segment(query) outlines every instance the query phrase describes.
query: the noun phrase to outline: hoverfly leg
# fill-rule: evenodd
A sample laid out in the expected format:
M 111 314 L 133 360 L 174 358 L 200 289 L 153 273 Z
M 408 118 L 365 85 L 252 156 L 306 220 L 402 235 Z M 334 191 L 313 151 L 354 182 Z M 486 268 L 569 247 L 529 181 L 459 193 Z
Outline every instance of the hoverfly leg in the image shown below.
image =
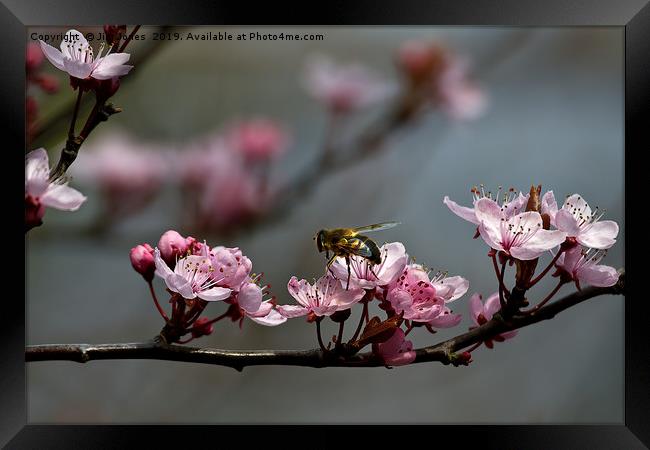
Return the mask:
M 348 277 L 347 279 L 346 290 L 348 290 L 351 274 L 350 260 L 349 256 L 346 256 L 346 260 Z
M 326 266 L 326 273 L 328 272 L 332 274 L 334 277 L 334 273 L 332 271 L 331 266 L 335 260 L 336 259 L 336 255 L 333 255 L 329 260 Z

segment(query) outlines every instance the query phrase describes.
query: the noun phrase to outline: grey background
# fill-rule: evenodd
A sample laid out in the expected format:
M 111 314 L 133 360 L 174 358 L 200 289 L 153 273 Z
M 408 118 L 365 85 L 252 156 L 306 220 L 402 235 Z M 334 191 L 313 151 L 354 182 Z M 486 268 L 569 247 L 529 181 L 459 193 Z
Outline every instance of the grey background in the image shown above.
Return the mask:
M 144 139 L 180 147 L 189 139 L 234 117 L 261 113 L 284 121 L 294 130 L 294 148 L 274 167 L 274 177 L 289 178 L 311 163 L 322 141 L 325 119 L 322 109 L 301 90 L 299 76 L 305 57 L 317 50 L 343 60 L 361 60 L 394 79 L 393 52 L 405 38 L 429 36 L 439 38 L 475 61 L 478 79 L 491 98 L 487 115 L 472 123 L 456 124 L 435 113 L 392 136 L 383 155 L 327 178 L 280 223 L 232 237 L 205 236 L 211 244 L 239 245 L 267 277 L 282 301 L 290 302 L 284 286 L 291 275 L 308 278 L 321 274 L 323 261 L 310 238 L 319 227 L 400 220 L 404 225 L 377 235 L 377 240 L 400 240 L 418 261 L 470 279 L 470 293 L 453 304 L 455 310 L 466 314 L 469 295 L 475 291 L 489 295 L 496 287 L 485 244 L 472 238 L 474 228 L 452 214 L 441 202 L 445 194 L 462 204 L 469 204 L 471 185 L 527 187 L 532 182 L 554 190 L 558 199 L 577 191 L 623 227 L 623 30 L 612 28 L 571 29 L 359 27 L 301 28 L 326 34 L 325 42 L 172 42 L 134 73 L 114 99 L 126 111 L 98 128 L 97 137 L 118 127 Z M 552 321 L 524 329 L 516 338 L 491 349 L 477 349 L 472 366 L 456 368 L 427 363 L 393 369 L 326 369 L 254 367 L 239 373 L 227 368 L 158 361 L 97 361 L 84 365 L 64 361 L 28 364 L 28 410 L 30 422 L 66 423 L 266 423 L 270 422 L 387 423 L 621 423 L 623 419 L 623 297 L 602 297 L 573 308 Z M 100 200 L 90 187 L 77 185 L 90 199 L 77 214 L 48 211 L 45 226 L 31 232 L 28 247 L 27 343 L 138 341 L 154 336 L 162 325 L 140 277 L 133 272 L 128 261 L 128 249 L 142 241 L 155 243 L 162 232 L 179 224 L 177 193 L 169 187 L 148 209 L 117 226 L 109 235 L 98 238 L 78 232 L 91 222 Z M 310 348 L 316 345 L 313 326 L 297 318 L 280 327 L 266 328 L 247 321 L 243 331 L 226 322 L 196 344 L 225 348 L 256 349 Z M 413 332 L 415 346 L 431 344 L 468 328 L 467 316 L 459 326 L 435 335 Z M 617 243 L 604 262 L 617 267 L 623 264 L 623 231 Z M 43 114 L 72 93 L 67 89 L 57 96 L 43 99 Z M 358 115 L 345 126 L 352 132 L 381 108 Z M 536 291 L 541 299 L 550 287 L 547 283 Z

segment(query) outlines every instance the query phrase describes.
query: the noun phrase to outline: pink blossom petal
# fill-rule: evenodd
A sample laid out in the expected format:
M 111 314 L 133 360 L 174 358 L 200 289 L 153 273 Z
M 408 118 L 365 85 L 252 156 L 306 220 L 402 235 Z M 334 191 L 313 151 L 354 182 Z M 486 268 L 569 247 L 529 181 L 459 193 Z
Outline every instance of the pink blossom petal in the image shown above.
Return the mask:
M 483 239 L 491 248 L 495 250 L 500 251 L 505 250 L 501 244 L 501 237 L 500 230 L 495 227 L 493 223 L 488 223 L 482 222 L 479 226 L 479 231 L 480 235 Z
M 482 198 L 475 202 L 475 211 L 476 217 L 479 223 L 483 222 L 494 225 L 495 224 L 499 224 L 504 216 L 501 208 L 498 203 L 491 199 L 487 198 Z
M 341 287 L 340 292 L 332 297 L 331 304 L 335 305 L 337 310 L 342 310 L 349 309 L 352 305 L 356 303 L 364 296 L 365 292 L 363 289 L 358 288 L 354 289 L 350 287 L 347 291 Z
M 615 243 L 619 230 L 618 224 L 613 221 L 607 220 L 593 223 L 589 228 L 577 237 L 578 242 L 587 247 L 598 249 L 608 249 Z
M 165 281 L 169 289 L 180 294 L 182 296 L 187 299 L 192 299 L 196 297 L 196 294 L 195 294 L 191 284 L 186 278 L 176 273 L 173 273 L 165 279 Z
M 39 39 L 39 43 L 43 53 L 46 57 L 54 66 L 60 70 L 65 70 L 63 60 L 63 56 L 61 52 L 55 48 L 44 42 Z
M 560 209 L 555 216 L 555 226 L 560 230 L 566 232 L 569 237 L 574 237 L 580 235 L 580 228 L 577 221 L 571 212 L 565 209 Z
M 465 220 L 477 225 L 480 223 L 476 216 L 474 208 L 465 207 L 460 205 L 453 201 L 447 196 L 444 196 L 443 202 L 453 213 Z
M 462 319 L 462 315 L 452 313 L 449 309 L 445 307 L 442 314 L 428 322 L 432 326 L 438 328 L 448 328 L 453 327 L 459 324 Z
M 65 71 L 71 76 L 80 79 L 85 79 L 89 77 L 92 71 L 92 65 L 82 61 L 64 58 L 63 63 Z
M 50 184 L 40 199 L 43 205 L 65 211 L 75 211 L 88 199 L 78 191 L 64 184 Z
M 230 289 L 221 287 L 214 287 L 209 289 L 197 292 L 197 296 L 202 299 L 209 302 L 216 301 L 224 300 L 230 297 L 232 291 Z
M 294 305 L 278 305 L 276 309 L 283 316 L 287 318 L 293 318 L 307 315 L 310 310 L 302 306 Z
M 578 278 L 590 285 L 597 287 L 607 287 L 615 285 L 619 278 L 619 274 L 615 268 L 604 265 L 592 265 L 594 266 L 589 266 L 579 271 Z
M 60 45 L 61 52 L 64 56 L 69 57 L 78 57 L 79 48 L 80 49 L 84 50 L 89 47 L 88 42 L 83 34 L 77 30 L 73 29 L 67 31 Z
M 240 290 L 237 297 L 237 301 L 239 305 L 242 309 L 248 313 L 254 313 L 258 311 L 262 303 L 263 295 L 262 290 L 257 284 L 253 283 L 246 283 Z
M 267 326 L 276 326 L 281 324 L 287 321 L 287 317 L 281 314 L 278 311 L 271 309 L 266 316 L 249 316 L 250 319 L 259 324 Z
M 174 274 L 170 267 L 164 261 L 161 256 L 160 250 L 157 247 L 154 252 L 154 259 L 156 270 L 155 274 L 160 277 L 166 280 L 166 279 Z
M 126 53 L 116 53 L 114 54 L 110 54 L 102 58 L 97 64 L 95 68 L 92 72 L 92 77 L 98 79 L 109 79 L 118 76 L 126 75 L 134 66 L 122 64 L 130 59 L 130 55 Z
M 484 304 L 483 311 L 484 316 L 487 320 L 491 320 L 494 314 L 498 312 L 501 308 L 500 300 L 498 291 L 487 298 Z
M 551 224 L 555 226 L 555 216 L 558 211 L 557 203 L 552 190 L 546 192 L 543 196 L 541 202 L 541 214 L 548 214 L 551 220 Z
M 470 301 L 470 315 L 472 320 L 474 324 L 479 325 L 478 320 L 478 316 L 483 313 L 483 305 L 480 294 L 476 293 L 471 296 Z
M 438 282 L 434 283 L 434 286 L 436 290 L 436 295 L 442 297 L 446 303 L 451 302 L 459 298 L 465 294 L 469 288 L 469 281 L 461 276 L 454 276 L 452 277 L 447 277 Z

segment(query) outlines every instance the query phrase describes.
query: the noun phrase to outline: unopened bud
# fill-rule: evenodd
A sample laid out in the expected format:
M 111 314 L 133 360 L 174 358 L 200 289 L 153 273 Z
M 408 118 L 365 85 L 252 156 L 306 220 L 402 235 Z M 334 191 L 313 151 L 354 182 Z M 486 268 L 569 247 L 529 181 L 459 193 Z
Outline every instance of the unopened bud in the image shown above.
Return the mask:
M 158 245 L 162 259 L 172 268 L 175 264 L 177 256 L 181 256 L 185 254 L 188 248 L 186 239 L 182 237 L 179 233 L 173 230 L 169 230 L 161 236 Z
M 150 245 L 145 243 L 146 244 L 139 245 L 131 249 L 130 256 L 131 264 L 136 272 L 140 273 L 147 282 L 151 282 L 153 279 L 155 271 L 154 250 Z

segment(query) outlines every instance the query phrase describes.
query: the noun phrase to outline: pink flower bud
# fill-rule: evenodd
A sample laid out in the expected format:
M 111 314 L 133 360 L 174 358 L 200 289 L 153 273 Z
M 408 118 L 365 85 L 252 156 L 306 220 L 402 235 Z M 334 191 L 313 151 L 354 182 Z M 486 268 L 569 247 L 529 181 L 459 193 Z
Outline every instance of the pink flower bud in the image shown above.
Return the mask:
M 155 270 L 155 263 L 153 254 L 154 250 L 149 244 L 145 243 L 146 244 L 139 245 L 131 249 L 130 256 L 131 264 L 136 272 L 140 273 L 146 281 L 151 282 L 154 276 Z
M 187 252 L 188 246 L 186 239 L 182 237 L 179 233 L 173 230 L 167 230 L 161 237 L 158 243 L 159 250 L 164 261 L 169 265 L 173 267 L 177 256 L 181 256 Z
M 26 67 L 28 72 L 34 70 L 40 66 L 44 58 L 43 52 L 40 48 L 39 44 L 35 43 L 29 43 L 27 47 L 26 58 Z
M 203 317 L 196 320 L 191 330 L 192 336 L 195 338 L 212 334 L 214 330 L 214 326 L 210 323 L 208 318 Z

